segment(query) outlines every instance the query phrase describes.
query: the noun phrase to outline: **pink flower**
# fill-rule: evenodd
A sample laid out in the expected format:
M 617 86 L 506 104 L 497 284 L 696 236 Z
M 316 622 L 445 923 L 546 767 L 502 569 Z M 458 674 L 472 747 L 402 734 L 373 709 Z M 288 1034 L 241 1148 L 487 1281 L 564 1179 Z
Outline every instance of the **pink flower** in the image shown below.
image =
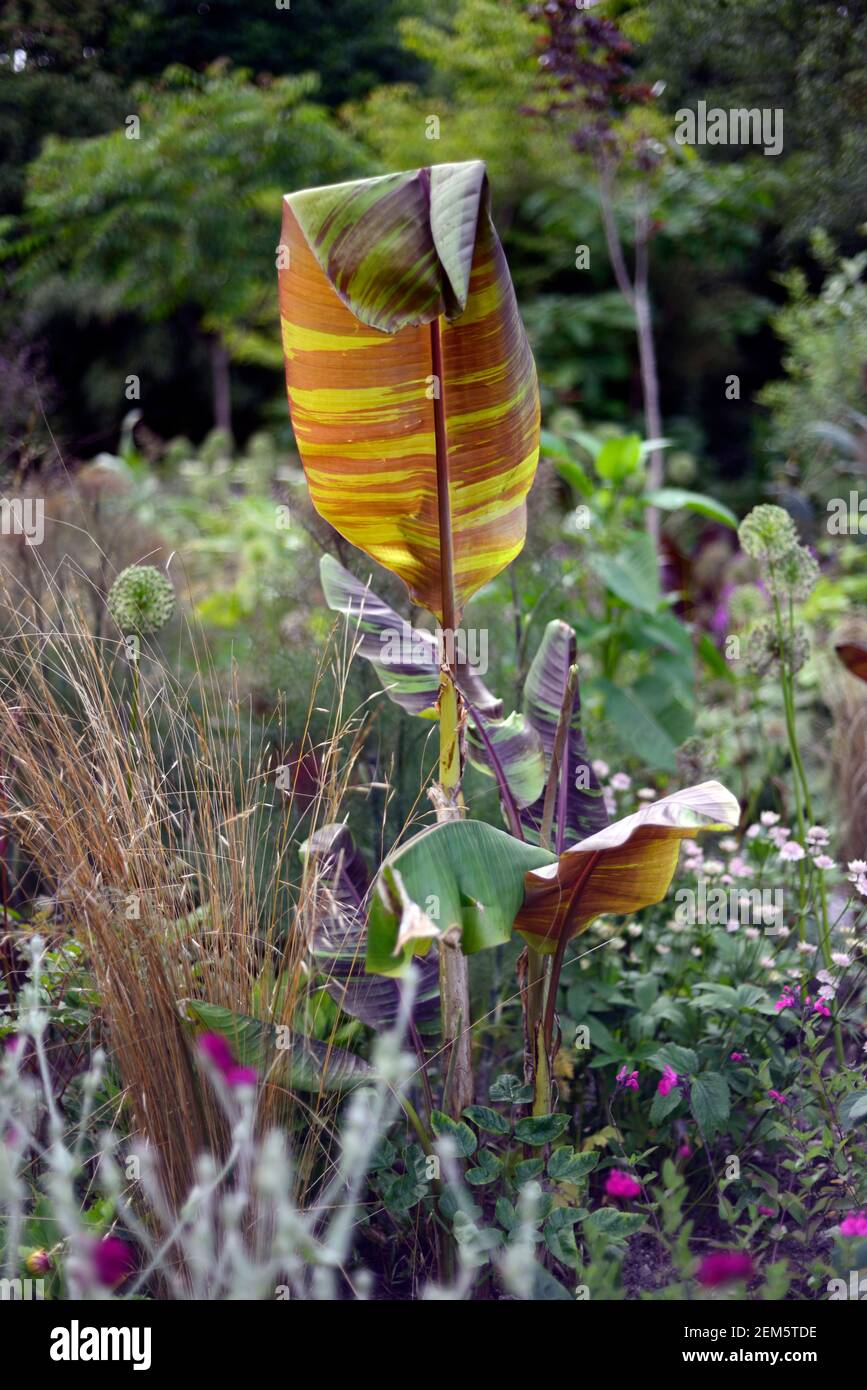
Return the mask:
M 605 1192 L 612 1197 L 630 1200 L 639 1196 L 641 1191 L 640 1184 L 628 1174 L 615 1169 L 610 1174 L 605 1184 Z
M 822 999 L 818 999 L 813 1006 L 813 1011 L 826 1018 L 831 1018 L 831 1011 Z
M 814 865 L 821 870 L 827 871 L 835 868 L 835 861 L 829 856 L 825 854 L 820 854 L 814 857 Z
M 687 1142 L 685 1142 L 678 1146 L 676 1153 L 678 1157 L 686 1159 L 690 1157 L 692 1152 L 690 1146 Z
M 840 1225 L 840 1234 L 846 1237 L 867 1235 L 867 1215 L 862 1211 L 848 1213 Z
M 775 1089 L 772 1088 L 767 1091 L 767 1095 L 776 1102 L 784 1106 L 788 1104 L 787 1098 Z
M 622 772 L 615 772 L 610 779 L 610 787 L 616 791 L 626 791 L 631 787 L 632 783 L 631 778 L 626 774 Z
M 94 1276 L 99 1283 L 110 1289 L 129 1275 L 135 1264 L 132 1248 L 117 1237 L 107 1237 L 95 1242 L 91 1248 L 90 1253 Z
M 767 1216 L 775 1216 L 775 1209 L 765 1206 L 760 1205 L 757 1209 L 760 1214 Z
M 784 1009 L 795 1006 L 795 999 L 790 986 L 785 986 L 782 994 L 775 1004 L 775 1010 L 779 1012 Z
M 235 1060 L 227 1040 L 222 1035 L 214 1033 L 201 1034 L 198 1040 L 199 1050 L 219 1073 L 229 1087 L 255 1086 L 258 1078 L 255 1069 L 239 1065 Z
M 617 1074 L 616 1080 L 621 1087 L 639 1090 L 638 1075 L 638 1070 L 628 1072 L 625 1064 Z
M 744 1060 L 744 1054 L 733 1050 L 730 1054 L 730 1060 L 737 1062 L 740 1062 Z
M 697 1273 L 698 1282 L 709 1288 L 752 1278 L 754 1271 L 752 1259 L 747 1253 L 734 1251 L 718 1251 L 705 1257 Z
M 783 860 L 789 862 L 796 862 L 802 860 L 805 856 L 805 850 L 798 842 L 791 840 L 784 843 L 780 849 L 779 857 Z
M 657 1086 L 658 1093 L 663 1097 L 667 1096 L 678 1083 L 679 1078 L 677 1072 L 667 1064 L 665 1064 L 663 1075 Z

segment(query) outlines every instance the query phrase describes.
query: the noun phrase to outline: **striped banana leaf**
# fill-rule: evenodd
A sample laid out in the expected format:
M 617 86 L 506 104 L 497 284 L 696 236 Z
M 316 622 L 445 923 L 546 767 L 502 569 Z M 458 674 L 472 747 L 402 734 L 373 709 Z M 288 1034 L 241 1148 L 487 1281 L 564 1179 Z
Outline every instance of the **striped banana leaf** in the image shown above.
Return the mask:
M 710 781 L 677 792 L 655 802 L 589 836 L 559 856 L 559 861 L 532 870 L 526 875 L 524 900 L 515 920 L 515 929 L 538 952 L 553 953 L 564 934 L 570 940 L 601 914 L 629 914 L 661 900 L 667 892 L 676 867 L 681 840 L 704 831 L 725 831 L 737 826 L 741 811 L 736 797 L 718 782 Z
M 553 813 L 553 842 L 558 852 L 606 826 L 608 818 L 601 787 L 591 765 L 582 727 L 580 695 L 576 681 Z M 548 624 L 527 676 L 524 691 L 524 712 L 528 723 L 538 735 L 544 750 L 546 777 L 550 769 L 556 733 L 571 670 L 577 659 L 577 645 L 574 630 L 565 622 L 554 620 Z M 529 839 L 538 842 L 545 800 L 542 796 L 521 811 L 521 820 Z
M 444 594 L 452 586 L 456 621 L 467 599 L 506 566 L 523 547 L 526 525 L 525 499 L 536 469 L 539 440 L 539 404 L 535 370 L 502 248 L 491 220 L 487 175 L 481 161 L 437 166 L 294 193 L 284 199 L 280 301 L 288 397 L 294 431 L 314 506 L 343 536 L 404 580 L 416 602 L 444 621 Z M 443 422 L 448 467 L 438 472 L 436 431 Z M 449 516 L 451 545 L 441 533 L 442 516 Z

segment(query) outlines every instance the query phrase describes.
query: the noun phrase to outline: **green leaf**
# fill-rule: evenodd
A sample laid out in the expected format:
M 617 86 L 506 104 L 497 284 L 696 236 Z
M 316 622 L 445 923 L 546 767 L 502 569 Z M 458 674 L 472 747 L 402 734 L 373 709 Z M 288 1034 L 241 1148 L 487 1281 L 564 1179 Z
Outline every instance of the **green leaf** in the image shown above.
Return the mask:
M 556 1258 L 570 1267 L 576 1268 L 580 1259 L 573 1227 L 581 1218 L 580 1210 L 560 1207 L 554 1210 L 543 1227 L 543 1235 L 547 1247 Z
M 634 473 L 640 464 L 642 456 L 641 438 L 637 433 L 605 440 L 595 458 L 594 463 L 595 470 L 601 479 L 616 486 Z
M 524 875 L 530 869 L 555 862 L 557 857 L 479 821 L 464 820 L 435 824 L 408 841 L 387 859 L 374 888 L 368 925 L 367 970 L 390 976 L 404 973 L 415 951 L 423 955 L 437 934 L 459 925 L 462 949 L 466 955 L 507 942 L 524 896 Z M 429 920 L 432 935 L 411 938 L 398 950 L 399 934 L 407 903 L 414 904 Z M 406 901 L 402 902 L 394 886 L 398 882 Z
M 707 1138 L 722 1129 L 729 1117 L 730 1111 L 730 1095 L 727 1081 L 722 1075 L 712 1072 L 703 1072 L 691 1079 L 691 1108 L 697 1123 Z
M 664 1095 L 657 1091 L 654 1095 L 649 1116 L 651 1124 L 656 1125 L 661 1123 L 677 1109 L 683 1099 L 683 1093 L 680 1088 L 676 1087 Z
M 607 588 L 628 607 L 654 615 L 662 602 L 657 554 L 649 537 L 641 536 L 622 547 L 616 554 L 599 553 L 594 558 L 594 569 Z
M 496 1219 L 508 1234 L 519 1225 L 519 1219 L 514 1206 L 506 1197 L 501 1196 L 496 1199 L 495 1210 Z
M 574 1182 L 588 1175 L 596 1167 L 600 1156 L 594 1152 L 576 1153 L 572 1146 L 560 1146 L 553 1151 L 548 1162 L 548 1177 L 555 1181 Z
M 676 743 L 652 714 L 630 692 L 620 688 L 604 677 L 597 677 L 593 683 L 594 687 L 603 697 L 605 717 L 610 721 L 623 745 L 647 766 L 666 771 L 676 771 Z
M 695 512 L 737 531 L 738 525 L 738 518 L 725 504 L 705 495 L 681 488 L 667 487 L 645 494 L 641 499 L 646 505 L 669 511 L 685 509 Z
M 373 1070 L 363 1059 L 343 1049 L 335 1047 L 204 1001 L 190 999 L 185 1001 L 187 1016 L 202 1024 L 205 1031 L 215 1032 L 227 1038 L 240 1065 L 254 1068 L 261 1079 L 306 1092 L 335 1091 L 345 1089 L 373 1076 Z
M 539 1146 L 550 1143 L 561 1135 L 569 1125 L 569 1116 L 562 1114 L 547 1114 L 549 1115 L 527 1117 L 516 1122 L 514 1131 L 516 1139 L 532 1146 Z
M 852 1092 L 845 1096 L 840 1105 L 840 1117 L 842 1126 L 845 1131 L 852 1129 L 857 1122 L 867 1118 L 867 1091 L 861 1090 Z
M 624 1239 L 640 1230 L 645 1223 L 646 1217 L 641 1213 L 619 1211 L 613 1208 L 599 1208 L 586 1218 L 585 1226 L 594 1232 L 615 1240 Z
M 465 1176 L 467 1182 L 474 1186 L 481 1186 L 489 1184 L 498 1178 L 502 1170 L 502 1160 L 487 1147 L 478 1152 L 476 1165 L 467 1170 Z
M 521 1082 L 518 1077 L 512 1074 L 499 1074 L 489 1088 L 489 1100 L 514 1104 L 527 1104 L 533 1097 L 533 1089 L 532 1084 Z
M 515 1167 L 515 1179 L 516 1185 L 521 1186 L 540 1177 L 544 1167 L 544 1160 L 540 1157 L 535 1157 L 519 1162 Z
M 470 1157 L 476 1150 L 478 1141 L 470 1127 L 464 1123 L 455 1121 L 439 1110 L 432 1110 L 431 1115 L 431 1126 L 435 1135 L 439 1137 L 447 1137 L 452 1140 L 459 1156 L 464 1157 Z
M 478 1105 L 474 1105 L 464 1108 L 463 1115 L 479 1128 L 494 1135 L 507 1135 L 510 1131 L 510 1123 L 506 1118 L 490 1108 Z

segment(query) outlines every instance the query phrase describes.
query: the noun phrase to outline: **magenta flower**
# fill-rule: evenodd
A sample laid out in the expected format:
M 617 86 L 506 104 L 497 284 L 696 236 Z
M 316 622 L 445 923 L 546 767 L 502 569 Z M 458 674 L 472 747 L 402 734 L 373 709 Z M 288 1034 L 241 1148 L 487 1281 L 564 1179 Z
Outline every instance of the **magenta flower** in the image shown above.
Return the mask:
M 736 1062 L 740 1062 L 744 1060 L 744 1054 L 733 1050 L 730 1054 L 730 1060 Z
M 618 1084 L 624 1088 L 639 1090 L 638 1075 L 638 1070 L 628 1072 L 625 1064 L 617 1074 L 616 1080 Z
M 201 1053 L 219 1073 L 227 1085 L 231 1088 L 246 1086 L 255 1086 L 258 1078 L 254 1068 L 241 1066 L 236 1062 L 228 1042 L 222 1035 L 214 1033 L 204 1033 L 198 1039 L 198 1046 Z
M 114 1287 L 131 1273 L 135 1263 L 133 1252 L 128 1244 L 116 1237 L 106 1237 L 95 1242 L 91 1248 L 90 1255 L 94 1276 L 99 1283 L 108 1288 Z
M 697 1273 L 698 1282 L 709 1289 L 731 1283 L 752 1278 L 754 1271 L 752 1259 L 747 1253 L 735 1251 L 719 1251 L 706 1256 L 702 1262 Z
M 831 1018 L 831 1012 L 824 1000 L 818 999 L 813 1007 L 814 1012 L 815 1012 L 826 1018 Z
M 775 1004 L 775 1010 L 779 1012 L 784 1009 L 795 1006 L 795 998 L 790 986 L 785 986 L 782 994 Z
M 684 1142 L 679 1145 L 676 1152 L 678 1157 L 686 1159 L 690 1157 L 692 1152 L 690 1146 L 687 1142 Z
M 764 1205 L 759 1205 L 757 1209 L 760 1214 L 767 1216 L 775 1216 L 775 1209 Z
M 612 1170 L 605 1184 L 605 1192 L 613 1197 L 631 1200 L 639 1196 L 641 1191 L 640 1184 L 628 1174 L 618 1170 Z
M 840 1225 L 840 1234 L 847 1237 L 856 1236 L 867 1236 L 867 1215 L 862 1211 L 848 1213 Z
M 776 1102 L 784 1106 L 788 1104 L 787 1098 L 775 1089 L 772 1088 L 767 1091 L 767 1095 Z
M 679 1079 L 678 1074 L 672 1067 L 666 1064 L 664 1068 L 663 1076 L 659 1082 L 657 1088 L 658 1093 L 663 1097 L 667 1096 L 678 1083 Z

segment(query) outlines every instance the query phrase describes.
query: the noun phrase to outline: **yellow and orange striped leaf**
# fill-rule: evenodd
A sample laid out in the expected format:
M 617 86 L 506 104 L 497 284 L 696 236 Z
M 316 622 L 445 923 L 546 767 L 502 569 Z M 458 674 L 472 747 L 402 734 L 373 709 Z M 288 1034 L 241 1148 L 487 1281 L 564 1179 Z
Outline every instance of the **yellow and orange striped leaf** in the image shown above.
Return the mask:
M 583 839 L 560 855 L 558 861 L 526 872 L 524 901 L 514 923 L 515 930 L 539 952 L 553 953 L 564 933 L 570 939 L 584 930 L 599 914 L 629 914 L 661 900 L 667 892 L 676 867 L 681 840 L 701 832 L 727 830 L 737 826 L 741 811 L 736 797 L 718 782 L 710 781 L 671 794 Z
M 287 264 L 280 271 L 280 302 L 288 397 L 294 431 L 314 506 L 344 537 L 404 580 L 415 602 L 444 619 L 435 426 L 437 391 L 445 420 L 453 558 L 451 576 L 457 617 L 469 596 L 503 569 L 522 548 L 526 527 L 525 499 L 535 473 L 539 441 L 539 404 L 535 369 L 502 248 L 491 220 L 485 165 L 474 160 L 304 191 L 285 197 L 282 239 Z M 441 374 L 434 369 L 435 339 L 441 351 Z

